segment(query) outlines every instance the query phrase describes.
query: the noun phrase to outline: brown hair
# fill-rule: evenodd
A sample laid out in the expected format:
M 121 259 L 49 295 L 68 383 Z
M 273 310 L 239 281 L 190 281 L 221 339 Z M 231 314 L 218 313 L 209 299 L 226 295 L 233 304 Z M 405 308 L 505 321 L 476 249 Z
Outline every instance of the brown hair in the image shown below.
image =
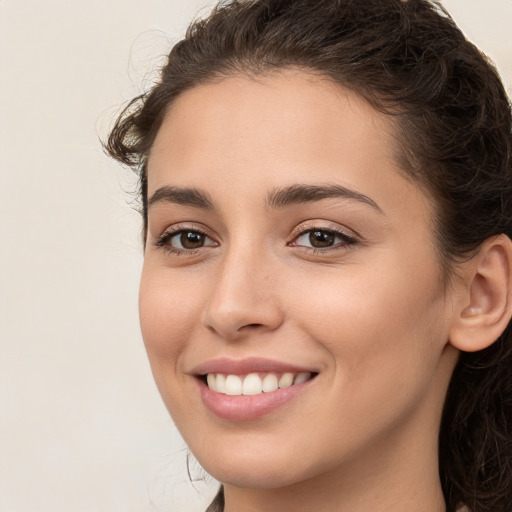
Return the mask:
M 396 117 L 398 156 L 401 167 L 430 193 L 437 205 L 436 232 L 444 267 L 476 250 L 487 238 L 503 233 L 512 238 L 512 119 L 510 102 L 494 67 L 484 55 L 467 40 L 438 2 L 425 0 L 240 0 L 223 3 L 214 9 L 208 18 L 194 22 L 183 39 L 174 46 L 161 73 L 160 81 L 147 93 L 135 98 L 119 116 L 106 145 L 109 155 L 138 171 L 140 178 L 143 217 L 146 225 L 147 189 L 147 157 L 169 105 L 184 91 L 217 78 L 242 73 L 254 75 L 276 72 L 284 68 L 297 67 L 325 77 L 358 93 L 379 110 Z M 446 400 L 440 435 L 440 472 L 448 512 L 454 512 L 462 502 L 473 512 L 512 511 L 512 335 L 510 324 L 504 334 L 488 349 L 474 353 L 463 353 L 453 375 Z

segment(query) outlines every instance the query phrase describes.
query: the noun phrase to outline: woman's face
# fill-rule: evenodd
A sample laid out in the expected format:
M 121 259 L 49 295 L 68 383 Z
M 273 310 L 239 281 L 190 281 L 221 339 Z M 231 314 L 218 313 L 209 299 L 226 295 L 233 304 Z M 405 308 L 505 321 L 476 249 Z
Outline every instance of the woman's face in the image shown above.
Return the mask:
M 203 467 L 219 480 L 241 487 L 278 487 L 330 475 L 356 475 L 361 471 L 380 471 L 424 456 L 435 448 L 440 411 L 456 356 L 447 345 L 452 311 L 451 292 L 444 289 L 432 228 L 432 205 L 422 190 L 400 171 L 395 160 L 391 121 L 355 94 L 323 80 L 287 70 L 273 77 L 232 77 L 190 90 L 177 99 L 160 129 L 148 162 L 148 234 L 140 293 L 140 313 L 143 336 L 158 389 L 181 434 Z

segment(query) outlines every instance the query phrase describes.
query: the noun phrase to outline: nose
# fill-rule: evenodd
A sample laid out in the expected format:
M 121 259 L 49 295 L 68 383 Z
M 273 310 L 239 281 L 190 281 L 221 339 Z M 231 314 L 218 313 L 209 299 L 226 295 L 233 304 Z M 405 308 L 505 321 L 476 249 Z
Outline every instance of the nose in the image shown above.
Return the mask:
M 239 252 L 232 251 L 231 255 L 225 259 L 219 267 L 217 276 L 214 280 L 212 292 L 203 314 L 203 323 L 206 328 L 227 340 L 238 340 L 252 333 L 261 332 L 269 332 L 277 329 L 282 323 L 284 319 L 284 313 L 278 297 L 278 286 L 271 265 L 265 263 L 260 256 L 251 253 L 251 251 Z

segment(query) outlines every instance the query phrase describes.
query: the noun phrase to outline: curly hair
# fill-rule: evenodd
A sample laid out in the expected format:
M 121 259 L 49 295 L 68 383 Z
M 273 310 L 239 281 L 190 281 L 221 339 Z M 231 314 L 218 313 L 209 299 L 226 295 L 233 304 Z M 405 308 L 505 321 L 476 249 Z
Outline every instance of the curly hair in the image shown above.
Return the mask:
M 272 74 L 286 68 L 296 68 L 325 77 L 361 95 L 376 109 L 396 119 L 397 159 L 401 168 L 424 188 L 437 205 L 435 228 L 442 265 L 448 277 L 453 263 L 473 253 L 486 239 L 503 233 L 512 238 L 512 107 L 494 65 L 466 38 L 437 0 L 234 0 L 215 7 L 207 18 L 195 21 L 170 53 L 159 80 L 149 92 L 132 100 L 117 119 L 105 148 L 111 156 L 139 173 L 144 227 L 147 213 L 147 158 L 165 114 L 172 102 L 184 91 L 216 79 L 240 73 L 252 75 Z M 512 333 L 510 324 L 500 338 L 485 351 L 462 353 L 448 389 L 439 437 L 440 475 L 448 512 L 453 512 L 463 503 L 473 512 L 512 511 Z M 219 494 L 217 511 L 222 509 L 222 498 Z

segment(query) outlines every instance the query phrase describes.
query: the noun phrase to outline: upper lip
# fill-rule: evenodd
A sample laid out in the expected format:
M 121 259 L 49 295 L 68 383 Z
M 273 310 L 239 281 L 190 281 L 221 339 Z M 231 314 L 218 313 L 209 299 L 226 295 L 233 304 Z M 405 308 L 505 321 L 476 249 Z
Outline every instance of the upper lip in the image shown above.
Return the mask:
M 243 375 L 251 373 L 265 372 L 288 373 L 301 373 L 306 372 L 317 373 L 313 369 L 295 365 L 289 363 L 263 358 L 250 357 L 242 359 L 218 358 L 207 361 L 193 368 L 192 373 L 196 375 L 205 375 L 210 373 L 233 374 Z

